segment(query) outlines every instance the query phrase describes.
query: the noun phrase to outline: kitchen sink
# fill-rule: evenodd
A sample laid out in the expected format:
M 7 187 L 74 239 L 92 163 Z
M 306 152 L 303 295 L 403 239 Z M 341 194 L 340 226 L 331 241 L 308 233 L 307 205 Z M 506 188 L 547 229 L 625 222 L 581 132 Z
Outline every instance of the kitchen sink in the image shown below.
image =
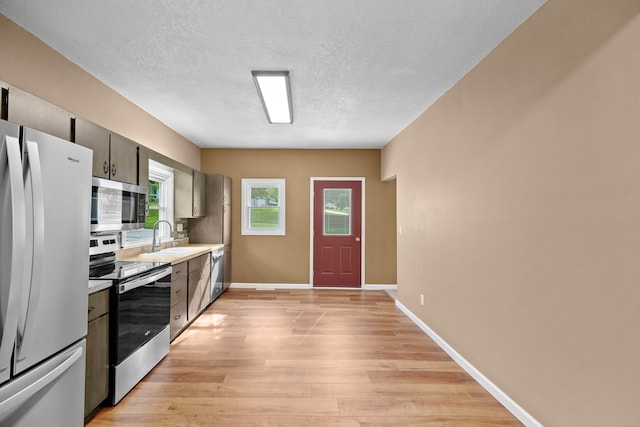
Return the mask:
M 144 253 L 140 255 L 144 256 L 154 257 L 161 256 L 183 256 L 206 249 L 205 247 L 197 247 L 190 246 L 186 247 L 173 247 L 165 248 L 161 250 L 154 252 Z

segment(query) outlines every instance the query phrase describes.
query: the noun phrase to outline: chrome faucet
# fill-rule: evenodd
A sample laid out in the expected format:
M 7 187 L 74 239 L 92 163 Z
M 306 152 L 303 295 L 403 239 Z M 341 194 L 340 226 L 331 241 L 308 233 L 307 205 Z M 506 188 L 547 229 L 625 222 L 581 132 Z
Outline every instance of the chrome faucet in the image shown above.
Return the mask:
M 155 252 L 158 248 L 160 245 L 160 239 L 158 236 L 158 241 L 156 244 L 156 231 L 158 227 L 159 224 L 164 222 L 165 223 L 170 226 L 170 233 L 172 236 L 173 232 L 173 231 L 171 223 L 166 220 L 159 220 L 154 223 L 153 228 L 153 238 L 152 243 L 151 252 Z

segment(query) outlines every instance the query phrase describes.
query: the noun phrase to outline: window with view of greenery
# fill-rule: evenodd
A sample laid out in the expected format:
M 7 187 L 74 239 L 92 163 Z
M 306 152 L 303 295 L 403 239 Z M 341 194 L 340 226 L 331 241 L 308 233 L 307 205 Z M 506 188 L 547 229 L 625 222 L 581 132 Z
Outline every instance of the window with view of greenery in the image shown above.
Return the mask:
M 161 182 L 150 179 L 149 181 L 148 194 L 148 202 L 149 210 L 148 215 L 145 222 L 145 229 L 152 229 L 153 225 L 160 219 L 160 213 L 162 209 L 160 202 L 160 191 L 162 184 Z
M 327 187 L 324 191 L 324 235 L 351 235 L 351 207 L 352 189 L 337 188 L 333 189 Z
M 285 235 L 285 179 L 242 179 L 242 234 L 247 235 Z
M 166 220 L 173 224 L 173 169 L 152 160 L 149 161 L 149 175 L 147 199 L 148 209 L 148 213 L 145 222 L 145 228 L 123 232 L 123 238 L 124 246 L 132 246 L 146 244 L 150 244 L 153 233 L 153 225 L 159 220 Z M 166 240 L 172 237 L 168 226 L 164 225 L 157 229 L 157 235 Z

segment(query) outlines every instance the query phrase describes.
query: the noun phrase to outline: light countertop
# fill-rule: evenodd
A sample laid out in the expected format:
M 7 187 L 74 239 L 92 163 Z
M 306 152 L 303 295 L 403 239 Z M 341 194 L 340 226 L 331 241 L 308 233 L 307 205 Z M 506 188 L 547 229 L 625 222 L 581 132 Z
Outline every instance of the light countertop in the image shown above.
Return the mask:
M 168 254 L 148 255 L 142 255 L 149 252 L 148 251 L 136 253 L 137 254 L 129 253 L 122 253 L 117 255 L 117 260 L 129 261 L 152 262 L 166 262 L 175 265 L 187 260 L 224 247 L 222 244 L 209 244 L 200 243 L 196 244 L 181 245 L 177 247 L 185 247 L 194 248 L 194 252 L 189 252 L 188 254 L 172 255 Z M 201 248 L 199 250 L 195 250 L 197 248 Z
M 117 252 L 116 256 L 118 261 L 160 262 L 170 263 L 171 265 L 175 265 L 193 258 L 224 247 L 224 244 L 206 244 L 202 243 L 196 244 L 184 244 L 184 240 L 178 247 L 186 247 L 193 248 L 195 250 L 186 254 L 174 255 L 165 254 L 151 255 L 142 255 L 150 251 L 150 247 L 135 248 L 123 249 Z M 112 280 L 89 280 L 88 293 L 91 294 L 110 287 L 112 284 Z M 172 246 L 169 244 L 164 244 L 162 250 Z
M 88 285 L 88 294 L 90 294 L 98 292 L 104 289 L 106 289 L 112 286 L 112 280 L 94 280 L 90 279 Z

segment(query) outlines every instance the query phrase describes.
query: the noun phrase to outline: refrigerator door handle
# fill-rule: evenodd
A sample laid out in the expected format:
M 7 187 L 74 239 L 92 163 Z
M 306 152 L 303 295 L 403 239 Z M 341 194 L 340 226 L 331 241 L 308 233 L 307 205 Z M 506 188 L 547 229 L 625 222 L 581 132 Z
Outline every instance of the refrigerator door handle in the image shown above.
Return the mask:
M 44 227 L 44 200 L 42 174 L 38 146 L 35 142 L 27 141 L 27 149 L 28 165 L 31 176 L 31 191 L 33 203 L 33 248 L 30 287 L 28 298 L 23 297 L 21 315 L 18 326 L 17 357 L 18 361 L 24 360 L 29 352 L 31 341 L 29 332 L 36 319 L 43 279 L 42 274 L 43 269 Z
M 8 282 L 6 300 L 1 301 L 0 312 L 5 316 L 0 320 L 3 327 L 0 340 L 0 378 L 8 377 L 8 372 L 4 372 L 10 367 L 12 354 L 17 331 L 20 290 L 24 280 L 24 271 L 23 264 L 26 253 L 25 237 L 26 233 L 25 204 L 20 147 L 18 139 L 5 135 L 2 153 L 0 155 L 0 161 L 4 162 L 5 152 L 8 168 L 12 220 L 11 229 L 11 253 L 11 263 L 9 267 Z
M 83 347 L 78 347 L 59 356 L 64 359 L 48 372 L 26 386 L 19 381 L 9 384 L 0 394 L 0 421 L 8 414 L 25 403 L 41 390 L 58 378 L 79 360 L 83 355 Z

